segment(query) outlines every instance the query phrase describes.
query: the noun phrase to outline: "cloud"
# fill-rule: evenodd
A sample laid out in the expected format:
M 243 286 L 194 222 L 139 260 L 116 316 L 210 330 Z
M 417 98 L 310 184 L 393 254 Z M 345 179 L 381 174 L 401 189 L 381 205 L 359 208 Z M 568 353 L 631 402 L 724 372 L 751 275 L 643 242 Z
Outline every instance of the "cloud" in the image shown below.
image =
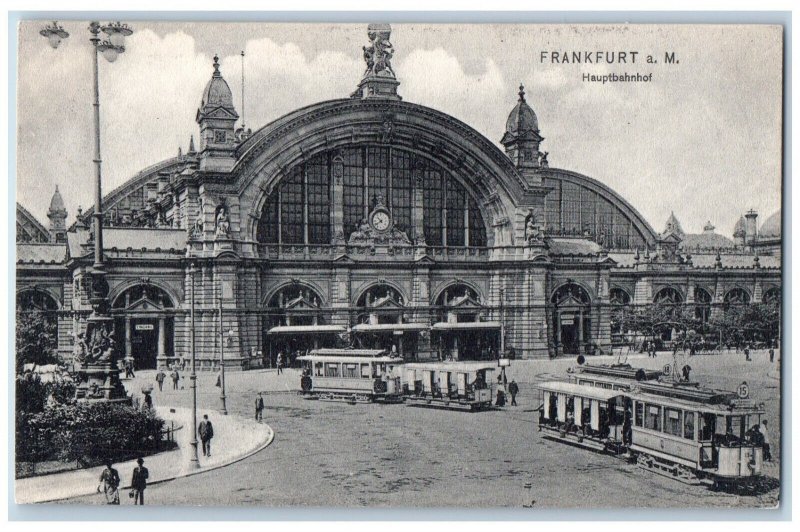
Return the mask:
M 551 165 L 588 174 L 615 189 L 659 229 L 673 209 L 688 232 L 700 231 L 707 218 L 728 235 L 740 214 L 753 206 L 765 217 L 780 206 L 781 150 L 781 43 L 762 27 L 674 27 L 628 26 L 622 31 L 553 26 L 396 26 L 394 66 L 404 100 L 436 108 L 469 124 L 499 146 L 508 113 L 517 101 L 518 83 L 525 82 L 528 101 L 537 114 Z M 204 86 L 211 76 L 213 51 L 222 49 L 221 69 L 232 90 L 237 109 L 254 130 L 297 108 L 324 100 L 349 97 L 365 68 L 359 51 L 365 36 L 355 28 L 291 25 L 154 25 L 141 24 L 114 65 L 100 60 L 103 167 L 105 193 L 118 186 L 145 167 L 176 154 L 198 130 L 194 119 Z M 73 22 L 68 26 L 71 36 L 55 51 L 38 34 L 40 23 L 21 23 L 19 36 L 18 111 L 18 200 L 43 221 L 55 184 L 59 184 L 72 220 L 78 203 L 86 207 L 93 201 L 91 50 L 83 23 Z M 682 64 L 669 67 L 626 67 L 630 71 L 654 72 L 651 84 L 586 84 L 580 74 L 619 71 L 614 65 L 549 65 L 538 62 L 538 50 L 593 49 L 675 50 Z M 241 49 L 245 49 L 246 107 L 241 106 Z

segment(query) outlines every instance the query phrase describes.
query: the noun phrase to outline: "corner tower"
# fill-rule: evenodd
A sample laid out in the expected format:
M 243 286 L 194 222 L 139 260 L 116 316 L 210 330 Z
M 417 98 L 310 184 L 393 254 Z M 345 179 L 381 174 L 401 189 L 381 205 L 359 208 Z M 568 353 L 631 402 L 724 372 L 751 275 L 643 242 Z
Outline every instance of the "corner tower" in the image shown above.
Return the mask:
M 533 110 L 526 102 L 524 86 L 520 84 L 518 101 L 507 118 L 505 133 L 501 140 L 507 155 L 523 176 L 528 179 L 532 178 L 538 168 L 547 166 L 547 154 L 539 151 L 540 144 L 544 139 L 540 134 L 537 117 Z
M 215 55 L 213 66 L 214 70 L 211 78 L 204 90 L 200 106 L 197 112 L 196 120 L 200 127 L 200 141 L 199 154 L 201 170 L 216 171 L 228 171 L 232 169 L 235 163 L 235 123 L 239 116 L 235 109 L 230 88 L 222 76 L 219 67 L 219 58 Z
M 67 213 L 62 196 L 59 191 L 58 186 L 56 186 L 48 211 L 47 216 L 50 221 L 49 234 L 50 232 L 50 241 L 60 243 L 66 242 L 66 223 Z

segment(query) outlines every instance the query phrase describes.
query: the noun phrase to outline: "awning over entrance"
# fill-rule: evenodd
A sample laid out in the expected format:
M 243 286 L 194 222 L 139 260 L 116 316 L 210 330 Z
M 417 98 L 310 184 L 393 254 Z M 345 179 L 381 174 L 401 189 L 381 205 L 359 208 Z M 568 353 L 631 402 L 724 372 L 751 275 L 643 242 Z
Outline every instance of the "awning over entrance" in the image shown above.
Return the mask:
M 429 324 L 423 323 L 391 323 L 389 324 L 358 324 L 352 327 L 352 332 L 371 332 L 420 331 L 429 329 Z
M 500 322 L 490 321 L 484 322 L 436 322 L 431 328 L 436 331 L 462 330 L 501 329 L 502 326 Z
M 302 326 L 277 326 L 268 330 L 267 334 L 271 335 L 278 334 L 337 334 L 346 332 L 346 328 L 338 325 L 306 325 Z

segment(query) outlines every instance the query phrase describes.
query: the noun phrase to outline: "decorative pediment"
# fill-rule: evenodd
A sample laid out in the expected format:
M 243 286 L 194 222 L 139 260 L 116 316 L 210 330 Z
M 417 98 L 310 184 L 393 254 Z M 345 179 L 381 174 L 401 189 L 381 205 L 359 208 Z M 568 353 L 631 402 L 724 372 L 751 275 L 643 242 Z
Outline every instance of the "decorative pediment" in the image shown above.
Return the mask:
M 164 309 L 162 305 L 152 300 L 147 297 L 144 297 L 131 303 L 126 309 L 126 311 L 133 312 L 145 312 L 160 311 Z
M 557 302 L 557 306 L 585 306 L 585 303 L 576 298 L 572 294 L 568 294 L 568 295 Z
M 391 294 L 374 300 L 371 306 L 374 308 L 379 308 L 383 310 L 392 309 L 400 309 L 404 307 L 400 302 L 396 301 L 393 294 Z
M 287 310 L 315 310 L 319 308 L 319 303 L 301 295 L 291 300 L 287 301 L 284 308 Z
M 478 309 L 482 307 L 479 301 L 474 298 L 471 294 L 466 294 L 464 295 L 455 297 L 448 302 L 448 306 L 452 308 L 463 309 Z

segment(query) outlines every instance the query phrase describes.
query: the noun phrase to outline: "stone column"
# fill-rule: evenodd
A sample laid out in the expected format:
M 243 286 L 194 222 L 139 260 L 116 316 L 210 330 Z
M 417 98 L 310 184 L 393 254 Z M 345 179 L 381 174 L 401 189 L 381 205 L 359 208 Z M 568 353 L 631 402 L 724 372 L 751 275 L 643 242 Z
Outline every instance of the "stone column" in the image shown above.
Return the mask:
M 133 360 L 132 349 L 131 326 L 131 319 L 128 315 L 125 319 L 125 359 L 126 363 Z
M 158 348 L 157 361 L 159 365 L 165 360 L 166 356 L 166 319 L 164 316 L 160 316 L 158 324 L 159 328 L 158 339 Z
M 423 188 L 424 176 L 423 171 L 423 166 L 421 162 L 417 162 L 414 166 L 413 173 L 413 180 L 414 184 L 412 217 L 413 233 L 413 241 L 419 246 L 426 246 L 424 234 L 424 211 Z
M 343 219 L 343 175 L 344 171 L 343 166 L 343 159 L 339 154 L 332 159 L 332 176 L 333 178 L 331 214 L 332 230 L 332 243 L 336 245 L 343 245 L 347 242 L 344 234 Z

